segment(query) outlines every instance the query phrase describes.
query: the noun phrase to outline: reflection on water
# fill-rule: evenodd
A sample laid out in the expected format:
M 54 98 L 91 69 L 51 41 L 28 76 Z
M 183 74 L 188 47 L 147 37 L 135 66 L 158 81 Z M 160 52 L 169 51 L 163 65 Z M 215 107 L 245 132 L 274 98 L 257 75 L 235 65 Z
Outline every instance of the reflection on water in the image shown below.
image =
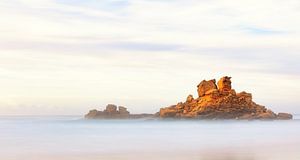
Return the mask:
M 147 120 L 104 120 L 100 121 L 84 120 L 77 116 L 23 117 L 2 116 L 0 119 L 0 159 L 9 160 L 53 160 L 91 160 L 106 159 L 110 160 L 137 159 L 143 159 L 202 160 L 300 160 L 300 123 L 296 115 L 296 120 L 286 121 L 169 121 Z

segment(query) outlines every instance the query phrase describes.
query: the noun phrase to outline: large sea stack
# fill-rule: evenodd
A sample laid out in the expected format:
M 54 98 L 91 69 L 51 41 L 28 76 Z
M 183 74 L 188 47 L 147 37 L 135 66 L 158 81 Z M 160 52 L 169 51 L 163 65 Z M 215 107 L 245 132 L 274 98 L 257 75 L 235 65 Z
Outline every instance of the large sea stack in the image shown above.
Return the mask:
M 197 86 L 198 90 L 198 97 L 194 99 L 192 95 L 187 96 L 186 102 L 181 102 L 176 105 L 160 109 L 159 114 L 160 118 L 182 118 L 205 119 L 292 119 L 292 115 L 287 113 L 279 113 L 277 114 L 263 106 L 256 103 L 252 101 L 252 94 L 245 92 L 237 93 L 231 86 L 231 77 L 225 76 L 220 79 L 216 85 L 216 80 L 214 79 L 206 81 L 206 80 L 201 81 L 199 85 Z

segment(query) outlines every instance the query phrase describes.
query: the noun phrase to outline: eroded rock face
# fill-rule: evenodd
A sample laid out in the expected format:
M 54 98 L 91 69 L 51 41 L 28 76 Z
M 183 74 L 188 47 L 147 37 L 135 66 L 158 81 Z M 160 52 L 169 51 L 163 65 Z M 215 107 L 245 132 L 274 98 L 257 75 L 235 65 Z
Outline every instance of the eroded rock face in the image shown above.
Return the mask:
M 186 102 L 192 102 L 194 99 L 192 95 L 188 95 L 187 100 L 186 98 Z
M 231 89 L 231 77 L 226 76 L 224 77 L 223 77 L 218 81 L 217 86 L 218 84 L 218 89 L 221 91 L 230 91 Z
M 198 91 L 197 89 L 199 97 L 203 96 L 207 94 L 209 94 L 210 91 L 216 89 L 217 89 L 217 87 L 215 83 L 217 82 L 215 81 L 217 80 L 213 79 L 208 81 L 205 80 L 201 81 L 199 85 L 196 87 L 198 87 Z
M 118 113 L 117 108 L 117 106 L 113 104 L 109 104 L 105 107 L 107 108 L 103 111 L 105 112 L 113 114 L 115 113 L 116 115 Z
M 160 109 L 159 116 L 162 118 L 188 118 L 211 119 L 292 119 L 292 114 L 282 113 L 276 114 L 272 111 L 267 109 L 263 106 L 256 103 L 252 101 L 252 94 L 245 92 L 238 93 L 233 89 L 231 87 L 231 77 L 225 77 L 221 78 L 218 82 L 218 88 L 214 79 L 209 81 L 203 80 L 198 86 L 198 93 L 199 97 L 194 99 L 192 95 L 189 95 L 184 103 L 181 102 L 176 105 Z
M 122 114 L 130 114 L 129 111 L 126 110 L 128 109 L 122 106 L 118 106 L 120 107 L 117 109 L 119 109 L 119 113 Z

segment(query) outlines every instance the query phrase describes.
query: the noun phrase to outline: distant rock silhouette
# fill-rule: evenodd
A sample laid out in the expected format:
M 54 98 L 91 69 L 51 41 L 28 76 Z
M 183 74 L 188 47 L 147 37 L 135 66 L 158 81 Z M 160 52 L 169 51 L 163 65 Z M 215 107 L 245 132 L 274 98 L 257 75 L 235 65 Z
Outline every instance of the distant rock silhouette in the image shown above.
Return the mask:
M 128 108 L 121 106 L 117 107 L 116 105 L 112 104 L 108 104 L 106 107 L 106 109 L 102 111 L 99 111 L 95 109 L 94 110 L 90 110 L 88 114 L 85 115 L 85 118 L 88 119 L 130 119 L 143 118 L 147 118 L 154 117 L 154 115 L 152 114 L 130 114 L 129 110 L 128 112 L 127 109 Z
M 252 97 L 251 93 L 243 92 L 237 94 L 231 86 L 231 77 L 225 76 L 220 79 L 216 86 L 216 80 L 214 79 L 208 81 L 204 80 L 200 82 L 197 89 L 199 98 L 194 99 L 192 95 L 187 96 L 186 102 L 181 102 L 176 105 L 160 109 L 159 114 L 160 118 L 187 118 L 210 119 L 293 119 L 292 115 L 287 113 L 281 113 L 277 114 L 261 105 L 259 105 L 252 101 Z

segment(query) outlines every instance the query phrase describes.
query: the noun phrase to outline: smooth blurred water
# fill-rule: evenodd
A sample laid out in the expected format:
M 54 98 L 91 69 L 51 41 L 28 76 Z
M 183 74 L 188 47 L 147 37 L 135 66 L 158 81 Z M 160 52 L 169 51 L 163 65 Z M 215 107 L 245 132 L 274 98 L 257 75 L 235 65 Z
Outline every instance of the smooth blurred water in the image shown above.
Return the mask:
M 0 160 L 75 160 L 128 159 L 176 159 L 189 160 L 189 159 L 206 160 L 300 160 L 300 123 L 299 116 L 295 116 L 295 120 L 285 121 L 193 121 L 129 120 L 85 120 L 78 116 L 0 116 Z

